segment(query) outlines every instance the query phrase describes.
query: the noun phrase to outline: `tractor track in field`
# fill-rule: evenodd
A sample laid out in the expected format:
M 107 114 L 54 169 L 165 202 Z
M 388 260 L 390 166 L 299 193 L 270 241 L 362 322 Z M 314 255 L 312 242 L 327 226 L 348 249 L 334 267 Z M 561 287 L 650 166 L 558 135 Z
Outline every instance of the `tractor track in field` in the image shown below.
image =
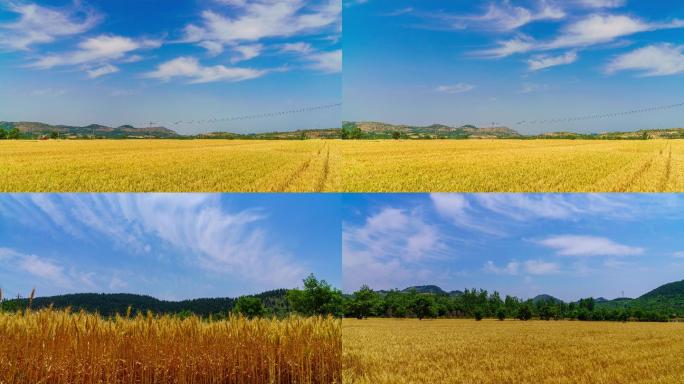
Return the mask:
M 666 165 L 665 173 L 661 181 L 658 189 L 660 192 L 664 192 L 666 188 L 671 176 L 672 158 L 672 149 L 671 144 L 668 144 L 668 157 Z
M 298 168 L 283 182 L 276 188 L 275 192 L 285 192 L 286 188 L 290 186 L 292 182 L 299 178 L 310 166 L 313 158 L 311 157 Z
M 640 178 L 650 169 L 653 163 L 653 158 L 652 158 L 646 162 L 626 181 L 619 186 L 615 191 L 618 192 L 627 192 L 630 186 L 634 184 Z
M 326 156 L 323 167 L 323 172 L 322 176 L 317 184 L 316 191 L 317 192 L 323 192 L 325 185 L 326 182 L 329 176 L 329 166 L 330 154 L 330 150 L 329 145 L 328 147 L 326 143 Z

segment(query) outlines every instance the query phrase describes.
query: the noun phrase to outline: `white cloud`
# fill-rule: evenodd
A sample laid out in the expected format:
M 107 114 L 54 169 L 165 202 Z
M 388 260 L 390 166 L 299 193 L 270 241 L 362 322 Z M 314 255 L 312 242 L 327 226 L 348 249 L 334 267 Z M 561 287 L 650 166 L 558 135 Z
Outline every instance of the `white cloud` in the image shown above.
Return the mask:
M 29 3 L 18 3 L 10 2 L 6 6 L 10 12 L 19 15 L 19 20 L 9 23 L 0 24 L 0 47 L 16 50 L 27 50 L 33 45 L 49 43 L 54 42 L 57 38 L 77 35 L 87 31 L 97 24 L 100 17 L 90 10 L 81 8 L 51 8 Z
M 68 280 L 63 267 L 50 260 L 42 258 L 32 254 L 25 254 L 10 248 L 0 248 L 0 260 L 4 261 L 5 265 L 11 265 L 24 272 L 36 277 L 49 280 L 52 283 L 64 287 L 69 285 Z
M 500 3 L 489 3 L 486 13 L 476 16 L 458 16 L 453 19 L 468 23 L 469 24 L 475 24 L 478 28 L 500 30 L 507 31 L 516 29 L 533 22 L 545 20 L 560 20 L 565 18 L 565 12 L 561 9 L 550 4 L 545 1 L 540 1 L 537 9 L 531 9 L 515 5 L 509 1 L 504 1 Z
M 219 3 L 235 7 L 243 7 L 247 4 L 247 0 L 213 0 L 215 1 L 218 3 Z
M 41 89 L 37 89 L 31 92 L 31 95 L 36 96 L 45 96 L 52 97 L 61 96 L 67 93 L 68 92 L 64 89 L 45 88 Z
M 64 274 L 64 268 L 48 260 L 42 259 L 34 255 L 24 255 L 21 259 L 18 264 L 21 269 L 35 276 L 61 282 L 66 281 L 66 278 Z
M 578 57 L 577 53 L 573 51 L 564 54 L 555 56 L 549 55 L 538 55 L 534 56 L 527 61 L 529 69 L 532 71 L 535 71 L 560 65 L 565 65 L 570 64 L 576 61 Z
M 548 84 L 541 84 L 525 82 L 522 86 L 519 92 L 524 94 L 529 93 L 539 92 L 548 90 L 549 87 Z
M 47 69 L 59 66 L 80 65 L 105 64 L 113 60 L 125 59 L 127 54 L 136 50 L 156 48 L 161 45 L 161 41 L 144 39 L 137 40 L 126 37 L 114 35 L 101 35 L 84 40 L 78 45 L 79 49 L 61 54 L 53 54 L 45 56 L 29 65 L 31 67 L 41 69 Z
M 390 287 L 404 284 L 420 271 L 429 275 L 429 271 L 421 267 L 423 261 L 445 258 L 446 249 L 439 230 L 434 226 L 426 222 L 418 212 L 411 212 L 394 208 L 385 208 L 379 212 L 366 218 L 364 224 L 356 226 L 343 224 L 343 276 L 345 289 L 356 289 L 365 282 L 376 287 Z
M 672 257 L 677 258 L 684 258 L 684 251 L 677 251 L 672 253 Z
M 529 37 L 524 35 L 519 36 L 511 39 L 497 42 L 497 47 L 476 51 L 472 54 L 476 56 L 487 58 L 501 58 L 513 55 L 513 54 L 524 53 L 534 50 L 536 46 L 534 40 Z
M 533 275 L 545 275 L 558 273 L 560 272 L 560 268 L 559 264 L 551 262 L 546 262 L 542 260 L 529 260 L 524 263 L 524 269 L 526 273 Z
M 617 8 L 623 6 L 626 2 L 626 0 L 577 0 L 578 3 L 583 6 L 589 8 Z
M 324 52 L 318 52 L 307 55 L 306 59 L 312 63 L 311 67 L 316 70 L 327 73 L 337 73 L 342 71 L 342 50 L 341 49 L 337 50 Z
M 242 11 L 240 15 L 233 17 L 222 15 L 216 12 L 207 10 L 202 13 L 202 25 L 191 24 L 186 26 L 184 40 L 188 42 L 198 42 L 208 40 L 230 45 L 242 42 L 258 41 L 265 38 L 280 37 L 286 37 L 316 32 L 340 22 L 341 12 L 340 0 L 327 0 L 320 4 L 311 5 L 311 3 L 303 0 L 284 0 L 280 1 L 266 0 L 254 0 L 254 1 L 234 3 L 233 5 L 238 5 Z
M 552 40 L 544 42 L 536 41 L 530 37 L 522 34 L 509 40 L 499 41 L 496 47 L 472 52 L 474 56 L 489 58 L 501 58 L 521 53 L 569 48 L 580 48 L 613 42 L 619 38 L 643 32 L 684 27 L 684 20 L 675 20 L 668 22 L 656 23 L 644 21 L 634 17 L 625 15 L 597 14 L 592 14 L 563 27 L 560 34 Z
M 497 274 L 502 275 L 504 274 L 509 275 L 517 275 L 520 267 L 520 263 L 514 260 L 509 262 L 504 267 L 500 267 L 496 266 L 494 262 L 490 260 L 486 262 L 483 268 L 485 272 Z
M 263 48 L 263 44 L 254 44 L 250 45 L 244 45 L 233 47 L 233 51 L 237 54 L 231 58 L 231 63 L 237 63 L 237 62 L 249 60 L 258 56 L 259 56 Z
M 313 51 L 311 44 L 303 42 L 298 42 L 294 43 L 287 43 L 283 44 L 281 48 L 281 52 L 287 52 L 285 53 L 292 52 L 294 53 L 307 54 Z
M 329 51 L 316 51 L 309 43 L 301 42 L 294 43 L 285 43 L 280 48 L 280 53 L 293 53 L 300 54 L 303 61 L 308 62 L 309 67 L 316 70 L 327 73 L 337 73 L 342 71 L 342 64 L 343 54 L 341 49 Z
M 617 243 L 607 238 L 587 235 L 561 235 L 557 236 L 552 236 L 535 242 L 545 247 L 555 249 L 560 256 L 576 256 L 580 257 L 601 256 L 621 256 L 638 255 L 643 254 L 644 249 L 640 247 L 635 247 Z
M 370 0 L 341 0 L 344 2 L 344 6 L 347 7 L 352 7 L 352 6 L 365 4 Z
M 211 273 L 223 274 L 258 283 L 265 289 L 296 285 L 305 273 L 304 266 L 292 260 L 289 254 L 279 248 L 262 228 L 261 223 L 265 218 L 265 212 L 249 210 L 228 213 L 223 207 L 220 196 L 211 194 L 99 194 L 83 195 L 19 194 L 5 200 L 6 205 L 21 206 L 20 210 L 12 211 L 0 210 L 0 215 L 24 216 L 37 225 L 46 225 L 61 236 L 68 235 L 87 240 L 93 237 L 110 240 L 115 246 L 143 257 L 151 257 L 145 250 L 152 238 L 172 250 L 190 268 L 200 268 Z M 51 272 L 50 266 L 40 265 L 36 271 Z
M 467 199 L 465 195 L 461 194 L 439 193 L 432 193 L 430 197 L 435 209 L 439 215 L 450 221 L 457 226 L 494 235 L 499 235 L 502 233 L 499 230 L 473 217 L 472 213 L 473 209 Z
M 559 273 L 560 272 L 560 268 L 559 264 L 551 262 L 546 262 L 542 260 L 528 260 L 522 263 L 515 260 L 512 260 L 502 267 L 498 267 L 493 261 L 487 261 L 484 265 L 483 269 L 485 272 L 500 275 L 517 275 L 521 271 L 531 275 L 543 275 Z
M 676 46 L 669 44 L 660 44 L 658 45 L 650 45 L 616 57 L 607 65 L 606 72 L 613 73 L 618 71 L 629 70 L 642 71 L 642 76 L 661 76 L 678 74 L 684 72 L 684 45 L 680 46 Z
M 684 27 L 684 21 L 680 20 L 675 20 L 668 23 L 649 23 L 633 17 L 625 15 L 609 15 L 593 14 L 584 18 L 565 27 L 560 36 L 550 42 L 540 45 L 540 49 L 550 49 L 591 46 L 592 45 L 611 42 L 618 38 L 638 33 L 663 29 L 676 28 Z
M 385 14 L 385 16 L 389 17 L 393 17 L 408 14 L 413 12 L 415 8 L 411 7 L 407 7 L 403 8 L 400 8 Z
M 473 85 L 465 83 L 459 83 L 451 85 L 441 85 L 434 89 L 438 92 L 452 94 L 469 92 L 475 88 Z
M 237 82 L 257 78 L 265 75 L 269 71 L 249 68 L 235 67 L 227 67 L 223 65 L 207 66 L 202 66 L 196 58 L 190 57 L 178 57 L 178 58 L 165 62 L 157 66 L 156 70 L 144 74 L 143 76 L 149 78 L 154 78 L 167 81 L 173 78 L 183 78 L 188 79 L 190 83 L 206 83 L 220 81 Z
M 203 41 L 198 43 L 198 45 L 204 48 L 208 51 L 211 56 L 216 56 L 222 53 L 223 53 L 224 49 L 223 44 L 213 41 Z
M 110 64 L 105 64 L 103 66 L 91 69 L 92 70 L 87 70 L 88 77 L 92 79 L 100 77 L 106 75 L 118 72 L 119 70 L 118 68 Z

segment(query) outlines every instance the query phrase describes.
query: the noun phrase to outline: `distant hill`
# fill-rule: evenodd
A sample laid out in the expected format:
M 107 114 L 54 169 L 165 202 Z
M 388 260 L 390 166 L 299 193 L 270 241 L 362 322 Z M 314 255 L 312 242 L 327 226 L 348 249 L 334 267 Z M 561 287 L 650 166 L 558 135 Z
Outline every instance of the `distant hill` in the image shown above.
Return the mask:
M 341 128 L 330 128 L 328 129 L 294 130 L 296 131 L 278 132 L 257 133 L 249 134 L 241 134 L 225 132 L 214 132 L 206 134 L 196 135 L 196 137 L 201 138 L 232 139 L 245 139 L 268 140 L 285 140 L 308 139 L 339 139 L 341 136 Z
M 522 137 L 517 131 L 507 127 L 478 127 L 471 125 L 465 125 L 458 127 L 453 127 L 441 124 L 434 124 L 426 126 L 395 125 L 379 122 L 369 122 L 350 122 L 342 123 L 348 126 L 351 124 L 361 130 L 364 134 L 379 138 L 386 138 L 391 137 L 394 132 L 399 132 L 399 134 L 408 138 L 505 138 Z
M 179 301 L 172 301 L 160 300 L 150 296 L 124 293 L 116 294 L 79 293 L 55 296 L 34 298 L 32 305 L 33 309 L 45 308 L 51 305 L 55 308 L 60 309 L 70 307 L 74 310 L 84 310 L 90 312 L 97 312 L 103 315 L 125 314 L 131 305 L 133 312 L 176 313 L 188 311 L 198 315 L 205 316 L 212 314 L 226 313 L 232 309 L 236 299 L 227 297 L 221 298 L 202 298 Z M 249 296 L 260 298 L 266 307 L 276 313 L 289 310 L 289 306 L 285 297 L 287 289 L 280 289 Z M 3 302 L 3 306 L 11 308 L 17 306 L 23 309 L 27 304 L 29 299 L 14 299 Z
M 546 294 L 541 294 L 536 296 L 531 300 L 535 303 L 544 301 L 545 302 L 551 301 L 552 302 L 559 303 L 563 301 L 553 296 Z
M 639 300 L 646 300 L 655 298 L 670 297 L 684 297 L 684 280 L 681 281 L 669 283 L 652 290 L 643 295 L 639 297 Z
M 94 135 L 99 138 L 176 138 L 181 136 L 173 130 L 163 127 L 150 127 L 136 128 L 130 125 L 124 125 L 117 127 L 112 127 L 96 124 L 92 124 L 84 126 L 53 125 L 37 122 L 3 122 L 0 122 L 0 129 L 9 130 L 15 128 L 19 130 L 22 134 L 29 134 L 35 137 L 43 135 L 49 135 L 54 132 L 58 132 L 61 137 L 69 138 L 90 137 Z
M 552 139 L 585 139 L 608 140 L 628 140 L 651 139 L 684 139 L 684 128 L 672 128 L 668 129 L 652 129 L 627 132 L 608 132 L 585 134 L 570 132 L 553 132 L 545 133 L 535 136 L 529 136 L 533 138 Z
M 117 127 L 110 127 L 98 124 L 92 124 L 85 126 L 51 125 L 39 122 L 12 122 L 0 121 L 0 129 L 9 130 L 16 128 L 25 136 L 37 137 L 48 136 L 54 132 L 58 132 L 61 138 L 89 138 L 93 137 L 114 139 L 129 138 L 189 138 L 218 139 L 234 139 L 283 140 L 306 139 L 340 139 L 342 130 L 338 128 L 301 130 L 282 132 L 274 132 L 243 134 L 227 132 L 216 132 L 193 135 L 182 135 L 170 129 L 163 127 L 143 127 L 137 128 L 130 125 L 124 125 Z

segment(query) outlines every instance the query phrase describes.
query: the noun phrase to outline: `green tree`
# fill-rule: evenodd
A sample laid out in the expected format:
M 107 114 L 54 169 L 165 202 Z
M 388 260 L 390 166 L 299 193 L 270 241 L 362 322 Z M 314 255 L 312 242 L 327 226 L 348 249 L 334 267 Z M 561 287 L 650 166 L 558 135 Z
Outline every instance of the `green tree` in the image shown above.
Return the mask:
M 408 295 L 402 293 L 395 289 L 388 292 L 385 296 L 383 302 L 384 311 L 386 316 L 393 317 L 406 317 L 408 313 Z
M 392 139 L 398 140 L 399 138 L 400 140 L 401 135 L 402 134 L 398 131 L 393 131 L 392 134 Z
M 528 304 L 523 304 L 518 308 L 517 318 L 520 320 L 526 321 L 531 319 L 532 317 L 532 313 L 530 308 Z
M 343 122 L 341 133 L 341 139 L 360 139 L 363 134 L 361 130 L 355 123 L 351 122 Z
M 337 316 L 341 315 L 343 301 L 341 291 L 334 288 L 324 280 L 317 280 L 312 274 L 303 280 L 304 286 L 303 290 L 297 289 L 289 290 L 286 295 L 288 301 L 294 311 L 307 316 L 318 315 L 332 315 Z
M 594 311 L 595 305 L 595 299 L 592 297 L 584 299 L 580 299 L 579 304 L 580 305 L 578 305 L 580 309 L 585 309 L 590 312 Z
M 8 131 L 6 135 L 7 139 L 18 139 L 20 136 L 20 130 L 15 127 Z
M 234 308 L 234 312 L 241 314 L 246 317 L 251 319 L 251 318 L 263 316 L 265 309 L 262 301 L 255 297 L 243 296 L 238 298 L 235 304 Z
M 474 317 L 476 321 L 478 321 L 482 320 L 483 316 L 483 314 L 482 310 L 478 308 L 474 312 Z
M 2 139 L 6 139 L 7 135 L 7 131 L 4 131 L 6 130 L 0 128 L 0 140 Z
M 497 311 L 496 315 L 499 320 L 501 321 L 505 320 L 506 316 L 506 312 L 505 309 L 501 308 L 500 307 Z
M 377 293 L 374 292 L 369 286 L 364 284 L 359 291 L 353 292 L 353 298 L 349 301 L 348 306 L 349 312 L 355 317 L 359 319 L 367 318 L 375 313 L 380 304 L 380 299 Z
M 50 136 L 49 134 L 50 139 L 58 139 L 59 135 L 60 134 L 56 131 L 54 131 L 50 132 Z
M 409 309 L 414 313 L 416 317 L 420 320 L 427 317 L 435 317 L 436 315 L 435 301 L 433 295 L 425 294 L 419 294 L 414 291 L 410 294 L 412 295 L 411 300 L 409 305 Z

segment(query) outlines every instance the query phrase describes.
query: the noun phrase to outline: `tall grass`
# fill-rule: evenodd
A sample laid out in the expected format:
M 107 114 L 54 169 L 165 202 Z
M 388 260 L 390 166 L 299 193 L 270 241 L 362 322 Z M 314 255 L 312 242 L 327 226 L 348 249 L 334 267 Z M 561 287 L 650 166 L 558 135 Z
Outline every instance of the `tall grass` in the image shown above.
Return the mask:
M 183 319 L 166 315 L 118 316 L 106 319 L 96 314 L 45 309 L 33 311 L 28 308 L 22 311 L 0 314 L 0 383 L 72 383 L 76 384 L 105 383 L 339 383 L 341 374 L 341 320 L 329 318 L 246 319 L 242 317 L 231 317 L 223 321 L 209 321 L 193 316 Z

